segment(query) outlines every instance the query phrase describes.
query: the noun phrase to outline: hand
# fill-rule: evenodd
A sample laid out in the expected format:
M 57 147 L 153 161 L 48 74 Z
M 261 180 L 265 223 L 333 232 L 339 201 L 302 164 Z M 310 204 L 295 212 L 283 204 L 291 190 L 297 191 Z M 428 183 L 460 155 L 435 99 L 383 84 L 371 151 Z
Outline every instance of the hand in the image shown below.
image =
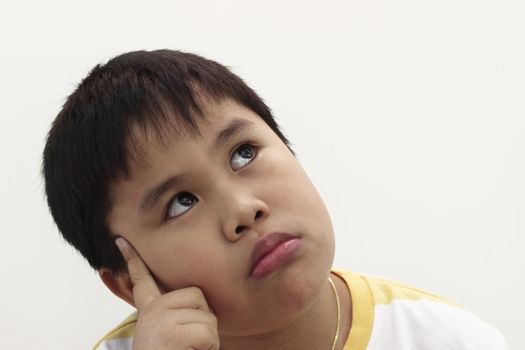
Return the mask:
M 133 342 L 133 350 L 159 350 L 163 349 L 176 350 L 219 350 L 219 340 L 217 328 L 217 319 L 210 311 L 206 300 L 201 290 L 196 287 L 189 287 L 162 294 L 160 289 L 144 262 L 129 242 L 120 237 L 115 241 L 127 263 L 128 272 L 133 286 L 133 295 L 135 306 L 139 312 Z

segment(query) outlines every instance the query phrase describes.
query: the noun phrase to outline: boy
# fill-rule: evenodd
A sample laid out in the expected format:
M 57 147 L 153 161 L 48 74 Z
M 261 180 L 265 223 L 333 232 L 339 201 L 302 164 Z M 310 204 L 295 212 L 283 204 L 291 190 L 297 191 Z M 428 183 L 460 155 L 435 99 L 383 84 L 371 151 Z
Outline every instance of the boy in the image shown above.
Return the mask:
M 267 106 L 243 81 L 220 64 L 189 53 L 162 50 L 150 52 L 131 52 L 114 58 L 104 65 L 95 67 L 68 99 L 50 131 L 44 153 L 44 172 L 48 202 L 58 227 L 66 239 L 81 252 L 112 292 L 138 310 L 96 345 L 96 349 L 396 349 L 505 349 L 504 341 L 496 330 L 460 308 L 436 296 L 392 282 L 347 272 L 331 272 L 334 244 L 331 221 L 321 198 L 296 159 Z

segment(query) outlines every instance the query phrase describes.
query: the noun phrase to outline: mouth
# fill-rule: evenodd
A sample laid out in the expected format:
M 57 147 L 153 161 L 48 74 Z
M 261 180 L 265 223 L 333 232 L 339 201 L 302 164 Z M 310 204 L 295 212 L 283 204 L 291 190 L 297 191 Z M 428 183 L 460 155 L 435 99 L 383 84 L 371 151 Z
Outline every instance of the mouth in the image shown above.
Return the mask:
M 262 278 L 270 274 L 289 261 L 294 257 L 300 248 L 302 243 L 300 237 L 294 235 L 283 233 L 271 233 L 263 236 L 258 240 L 253 250 L 251 262 L 250 277 L 258 279 Z

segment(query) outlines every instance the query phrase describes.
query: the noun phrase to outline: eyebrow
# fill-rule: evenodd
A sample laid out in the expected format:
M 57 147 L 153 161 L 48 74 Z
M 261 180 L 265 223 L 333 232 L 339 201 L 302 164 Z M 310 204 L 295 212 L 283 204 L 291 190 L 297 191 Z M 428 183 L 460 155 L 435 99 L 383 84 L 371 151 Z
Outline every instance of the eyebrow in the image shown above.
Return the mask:
M 172 176 L 163 181 L 159 184 L 147 191 L 140 204 L 139 209 L 139 213 L 143 214 L 152 209 L 161 197 L 171 188 L 176 186 L 182 182 L 187 181 L 189 175 L 183 174 Z M 214 143 L 215 149 L 218 149 L 228 143 L 230 140 L 243 134 L 253 127 L 254 123 L 248 120 L 236 118 L 231 121 L 223 130 L 218 133 Z
M 172 176 L 165 180 L 161 183 L 150 190 L 147 193 L 143 198 L 140 205 L 139 210 L 140 213 L 144 213 L 150 210 L 156 203 L 169 189 L 186 180 L 188 175 L 182 174 L 178 175 Z
M 245 133 L 253 127 L 254 123 L 250 121 L 243 119 L 236 118 L 231 121 L 218 135 L 215 143 L 215 147 L 218 148 L 229 142 L 233 138 L 241 135 Z

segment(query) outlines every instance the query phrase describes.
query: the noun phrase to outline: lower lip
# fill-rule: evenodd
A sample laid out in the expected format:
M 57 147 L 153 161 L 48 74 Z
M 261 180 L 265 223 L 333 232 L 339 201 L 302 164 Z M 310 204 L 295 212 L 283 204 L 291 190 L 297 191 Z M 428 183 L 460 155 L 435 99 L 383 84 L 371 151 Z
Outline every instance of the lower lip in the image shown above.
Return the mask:
M 266 276 L 270 274 L 276 270 L 281 266 L 290 260 L 295 256 L 301 245 L 301 240 L 298 238 L 293 238 L 282 243 L 275 247 L 271 252 L 266 255 L 260 260 L 257 263 L 253 268 L 250 275 L 255 278 L 261 278 Z

